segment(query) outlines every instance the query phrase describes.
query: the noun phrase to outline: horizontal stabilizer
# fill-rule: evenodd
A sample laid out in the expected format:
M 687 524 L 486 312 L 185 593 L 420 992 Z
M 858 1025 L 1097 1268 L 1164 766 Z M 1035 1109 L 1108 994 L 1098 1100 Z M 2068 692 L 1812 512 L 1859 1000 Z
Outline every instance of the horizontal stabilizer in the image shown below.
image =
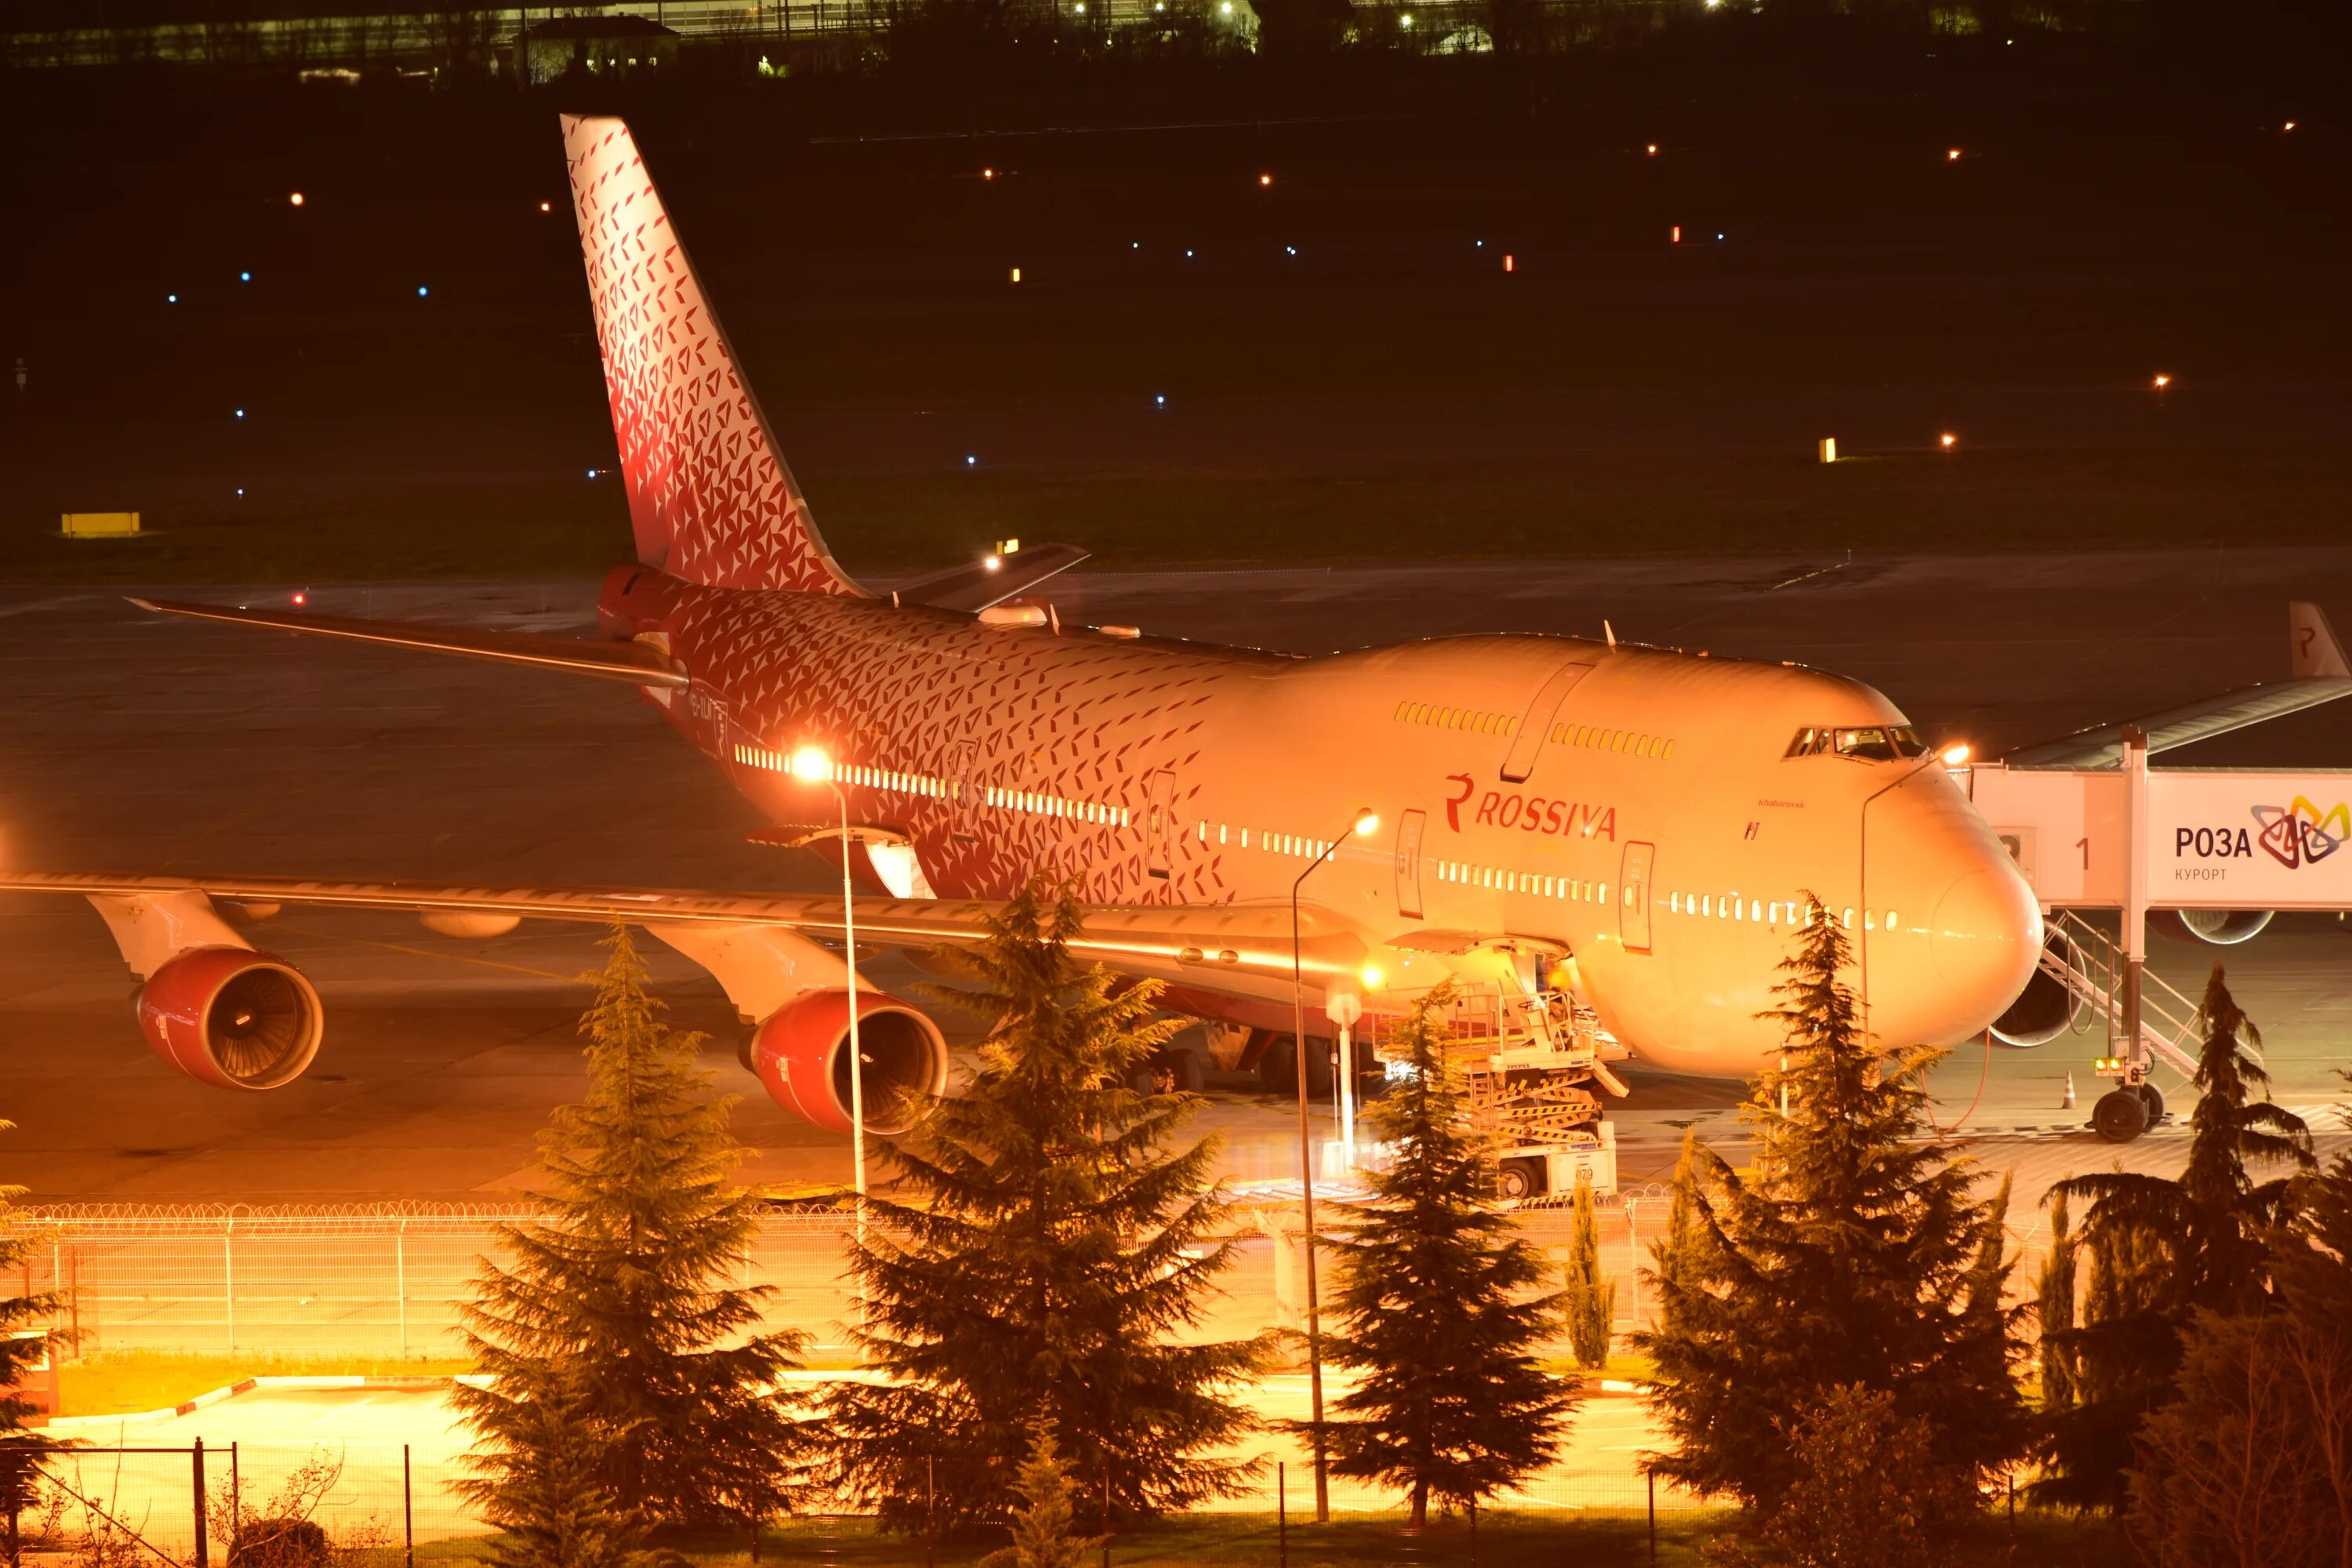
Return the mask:
M 133 598 L 128 602 L 152 612 L 366 642 L 619 681 L 641 687 L 684 688 L 689 681 L 659 650 L 645 643 L 599 641 L 539 634 L 484 630 L 258 611 L 222 606 Z
M 1018 595 L 1087 558 L 1089 552 L 1069 544 L 1045 544 L 991 557 L 917 580 L 898 589 L 892 596 L 898 604 L 977 613 Z

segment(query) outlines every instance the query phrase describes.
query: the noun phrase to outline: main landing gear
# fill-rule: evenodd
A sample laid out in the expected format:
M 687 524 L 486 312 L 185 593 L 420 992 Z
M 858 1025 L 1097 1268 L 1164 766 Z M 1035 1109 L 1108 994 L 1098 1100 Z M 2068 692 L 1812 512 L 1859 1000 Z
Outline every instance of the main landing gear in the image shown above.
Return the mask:
M 2162 1119 L 2166 1110 L 2163 1095 L 2154 1085 L 2144 1082 L 2137 1085 L 2123 1084 L 2102 1097 L 2095 1105 L 2092 1115 L 2093 1127 L 2105 1141 L 2116 1143 L 2128 1143 Z

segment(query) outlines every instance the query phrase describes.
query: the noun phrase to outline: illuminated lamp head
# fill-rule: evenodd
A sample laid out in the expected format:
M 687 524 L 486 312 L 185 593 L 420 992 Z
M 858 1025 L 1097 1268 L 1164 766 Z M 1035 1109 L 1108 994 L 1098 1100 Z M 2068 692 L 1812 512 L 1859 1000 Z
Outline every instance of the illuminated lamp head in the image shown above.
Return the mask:
M 800 747 L 791 755 L 788 766 L 793 776 L 804 783 L 829 783 L 834 776 L 834 765 L 826 752 L 814 745 Z
M 1971 754 L 1971 745 L 1962 741 L 1947 745 L 1940 753 L 1942 762 L 1948 766 L 1957 767 L 1966 763 Z
M 1353 832 L 1359 836 L 1369 836 L 1378 828 L 1380 818 L 1370 807 L 1360 808 L 1353 820 Z

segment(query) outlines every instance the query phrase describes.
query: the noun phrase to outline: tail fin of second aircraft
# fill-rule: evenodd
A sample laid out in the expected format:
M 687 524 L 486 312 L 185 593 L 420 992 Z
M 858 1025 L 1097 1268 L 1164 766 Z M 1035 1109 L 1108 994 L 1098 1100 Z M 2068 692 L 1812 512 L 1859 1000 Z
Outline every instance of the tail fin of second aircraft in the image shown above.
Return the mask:
M 709 585 L 856 595 L 863 593 L 831 558 L 667 215 L 626 124 L 617 117 L 562 117 L 572 197 L 639 559 L 686 580 Z
M 2352 666 L 2347 665 L 2346 655 L 2326 616 L 2315 604 L 2299 601 L 2290 604 L 2290 623 L 2292 673 L 2298 679 L 2352 677 Z

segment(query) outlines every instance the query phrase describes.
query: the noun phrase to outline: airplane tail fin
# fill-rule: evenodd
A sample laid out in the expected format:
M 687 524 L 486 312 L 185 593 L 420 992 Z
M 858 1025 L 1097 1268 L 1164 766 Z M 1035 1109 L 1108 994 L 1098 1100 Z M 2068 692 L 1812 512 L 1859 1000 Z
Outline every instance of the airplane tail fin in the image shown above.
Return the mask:
M 708 585 L 861 595 L 865 594 L 830 556 L 626 127 L 620 118 L 565 116 L 561 121 L 572 196 L 639 560 L 685 580 Z
M 2352 667 L 2325 615 L 2315 604 L 2298 601 L 2290 604 L 2290 636 L 2293 677 L 2297 679 L 2352 677 Z

